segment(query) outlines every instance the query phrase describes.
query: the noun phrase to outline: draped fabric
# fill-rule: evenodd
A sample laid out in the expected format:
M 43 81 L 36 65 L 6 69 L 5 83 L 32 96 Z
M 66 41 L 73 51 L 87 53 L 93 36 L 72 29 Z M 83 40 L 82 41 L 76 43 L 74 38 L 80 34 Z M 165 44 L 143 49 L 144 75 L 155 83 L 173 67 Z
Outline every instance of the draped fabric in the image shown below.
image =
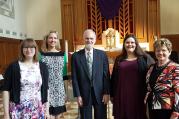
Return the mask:
M 102 16 L 106 18 L 107 19 L 111 19 L 115 16 L 116 16 L 119 11 L 119 7 L 120 7 L 121 0 L 97 0 L 98 4 L 99 5 Z

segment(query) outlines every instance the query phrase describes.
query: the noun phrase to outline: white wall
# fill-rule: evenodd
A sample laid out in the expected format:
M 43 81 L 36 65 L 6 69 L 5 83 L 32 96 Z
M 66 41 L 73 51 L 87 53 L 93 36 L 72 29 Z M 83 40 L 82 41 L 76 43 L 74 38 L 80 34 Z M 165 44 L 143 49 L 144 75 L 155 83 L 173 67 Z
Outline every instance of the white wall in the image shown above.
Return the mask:
M 14 1 L 15 13 L 15 17 L 14 19 L 6 16 L 0 15 L 0 31 L 3 31 L 3 33 L 0 33 L 0 36 L 16 38 L 21 39 L 25 38 L 25 36 L 33 38 L 37 40 L 43 39 L 43 36 L 49 32 L 51 30 L 55 30 L 59 32 L 59 37 L 62 38 L 62 31 L 61 16 L 60 1 L 62 0 L 12 0 Z M 178 14 L 179 8 L 179 0 L 170 0 L 170 2 L 167 0 L 160 0 L 160 16 L 161 22 L 160 20 L 161 26 L 161 35 L 172 34 L 179 34 L 179 12 Z M 10 34 L 5 33 L 9 30 Z M 15 34 L 17 35 L 13 35 L 13 32 L 17 33 Z
M 161 30 L 161 35 L 174 34 L 179 34 L 179 0 L 160 0 L 160 14 Z
M 28 0 L 27 19 L 27 30 L 29 34 L 28 35 L 29 37 L 33 37 L 34 39 L 39 40 L 43 39 L 43 36 L 49 32 L 51 30 L 55 30 L 59 32 L 59 37 L 62 38 L 61 17 L 60 0 Z
M 0 33 L 0 36 L 7 37 L 22 39 L 25 38 L 27 32 L 26 19 L 26 7 L 27 3 L 26 0 L 14 0 L 15 17 L 16 18 L 11 18 L 6 16 L 0 15 L 0 30 L 4 32 Z M 15 35 L 13 35 L 13 32 L 17 34 Z M 9 33 L 6 32 L 8 31 Z
M 14 19 L 6 16 L 0 15 L 0 28 L 1 32 L 3 29 L 3 33 L 0 33 L 0 36 L 9 37 L 13 38 L 24 39 L 26 35 L 26 37 L 35 38 L 33 39 L 39 40 L 43 39 L 43 36 L 49 32 L 51 30 L 55 30 L 59 32 L 59 38 L 62 38 L 62 34 L 61 15 L 60 0 L 12 0 L 14 1 L 15 13 L 15 17 Z M 10 31 L 10 34 L 6 34 L 6 31 Z M 16 31 L 17 35 L 12 35 L 14 31 L 15 33 Z

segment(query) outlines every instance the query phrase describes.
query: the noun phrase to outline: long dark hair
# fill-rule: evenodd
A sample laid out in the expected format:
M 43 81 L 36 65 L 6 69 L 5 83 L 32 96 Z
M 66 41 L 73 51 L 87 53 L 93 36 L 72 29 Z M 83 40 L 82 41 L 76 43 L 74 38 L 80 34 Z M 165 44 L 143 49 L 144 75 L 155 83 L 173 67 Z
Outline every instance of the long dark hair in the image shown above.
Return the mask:
M 145 56 L 147 55 L 139 45 L 139 43 L 136 37 L 134 36 L 136 35 L 131 34 L 127 34 L 124 39 L 123 44 L 122 53 L 121 51 L 120 57 L 127 58 L 127 52 L 124 45 L 125 45 L 126 40 L 129 38 L 133 38 L 135 41 L 136 47 L 134 51 L 134 53 L 136 57 Z

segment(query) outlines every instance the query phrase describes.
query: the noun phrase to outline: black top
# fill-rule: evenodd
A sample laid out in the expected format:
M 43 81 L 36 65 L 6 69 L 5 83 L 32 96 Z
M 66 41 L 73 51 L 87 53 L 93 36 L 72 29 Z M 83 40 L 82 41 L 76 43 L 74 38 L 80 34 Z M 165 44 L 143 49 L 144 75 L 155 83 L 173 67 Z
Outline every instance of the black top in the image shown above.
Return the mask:
M 41 52 L 40 51 L 41 55 L 48 56 L 64 56 L 64 52 L 60 51 L 58 52 Z
M 155 64 L 152 72 L 150 78 L 149 83 L 152 89 L 152 91 L 154 87 L 158 77 L 159 77 L 159 76 L 163 71 L 167 65 L 160 67 L 157 66 L 157 64 Z M 168 63 L 167 62 L 167 64 L 168 64 Z
M 140 75 L 139 79 L 140 78 L 142 80 L 144 80 L 143 82 L 144 88 L 146 85 L 145 81 L 144 79 L 145 79 L 148 68 L 150 65 L 155 63 L 153 59 L 154 58 L 151 58 L 148 54 L 145 58 L 145 56 L 141 56 L 137 58 L 138 67 L 138 71 Z M 111 85 L 110 89 L 111 87 L 110 96 L 113 97 L 114 95 L 114 94 L 116 91 L 117 84 L 116 81 L 118 81 L 118 76 L 120 69 L 118 66 L 119 66 L 120 62 L 124 61 L 125 59 L 125 58 L 118 56 L 117 56 L 114 64 L 113 71 L 111 77 Z M 144 92 L 146 92 L 146 89 L 144 89 Z
M 17 104 L 20 103 L 20 92 L 21 88 L 20 83 L 21 76 L 20 71 L 20 67 L 18 61 L 14 61 L 16 62 L 11 63 L 8 67 L 5 72 L 4 79 L 4 83 L 2 87 L 2 90 L 5 91 L 9 91 L 10 93 L 10 101 L 11 101 Z M 41 95 L 42 103 L 43 103 L 47 102 L 47 98 L 48 80 L 49 75 L 46 64 L 41 62 L 39 62 L 41 77 L 42 75 L 42 82 L 41 91 Z
M 152 93 L 154 89 L 155 91 L 154 87 L 155 89 L 155 85 L 157 80 L 160 75 L 170 62 L 170 60 L 168 63 L 163 66 L 159 66 L 161 67 L 157 66 L 157 63 L 154 64 L 154 67 L 152 71 L 150 76 L 149 83 L 151 87 L 152 91 Z M 152 108 L 152 104 L 153 96 L 153 92 L 152 94 L 151 92 L 148 96 L 148 97 L 147 101 L 150 108 L 151 110 Z

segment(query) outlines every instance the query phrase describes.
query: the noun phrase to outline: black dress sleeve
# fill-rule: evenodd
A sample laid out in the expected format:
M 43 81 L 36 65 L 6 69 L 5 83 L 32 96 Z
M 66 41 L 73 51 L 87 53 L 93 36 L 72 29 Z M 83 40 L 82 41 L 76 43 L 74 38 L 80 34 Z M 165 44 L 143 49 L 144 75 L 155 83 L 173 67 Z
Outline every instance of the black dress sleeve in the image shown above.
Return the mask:
M 48 84 L 49 74 L 46 64 L 42 62 L 38 62 L 40 63 L 40 70 L 42 78 L 42 84 L 41 91 L 42 103 L 43 103 L 47 102 L 48 92 L 48 87 L 49 89 Z
M 13 64 L 10 64 L 5 71 L 4 76 L 3 83 L 1 89 L 3 91 L 10 91 L 12 87 L 12 83 L 13 71 Z
M 115 90 L 116 86 L 116 81 L 119 79 L 117 79 L 119 74 L 117 73 L 119 73 L 118 70 L 118 64 L 120 60 L 120 58 L 118 55 L 115 60 L 115 61 L 112 72 L 110 83 L 110 96 L 113 97 L 114 97 Z

